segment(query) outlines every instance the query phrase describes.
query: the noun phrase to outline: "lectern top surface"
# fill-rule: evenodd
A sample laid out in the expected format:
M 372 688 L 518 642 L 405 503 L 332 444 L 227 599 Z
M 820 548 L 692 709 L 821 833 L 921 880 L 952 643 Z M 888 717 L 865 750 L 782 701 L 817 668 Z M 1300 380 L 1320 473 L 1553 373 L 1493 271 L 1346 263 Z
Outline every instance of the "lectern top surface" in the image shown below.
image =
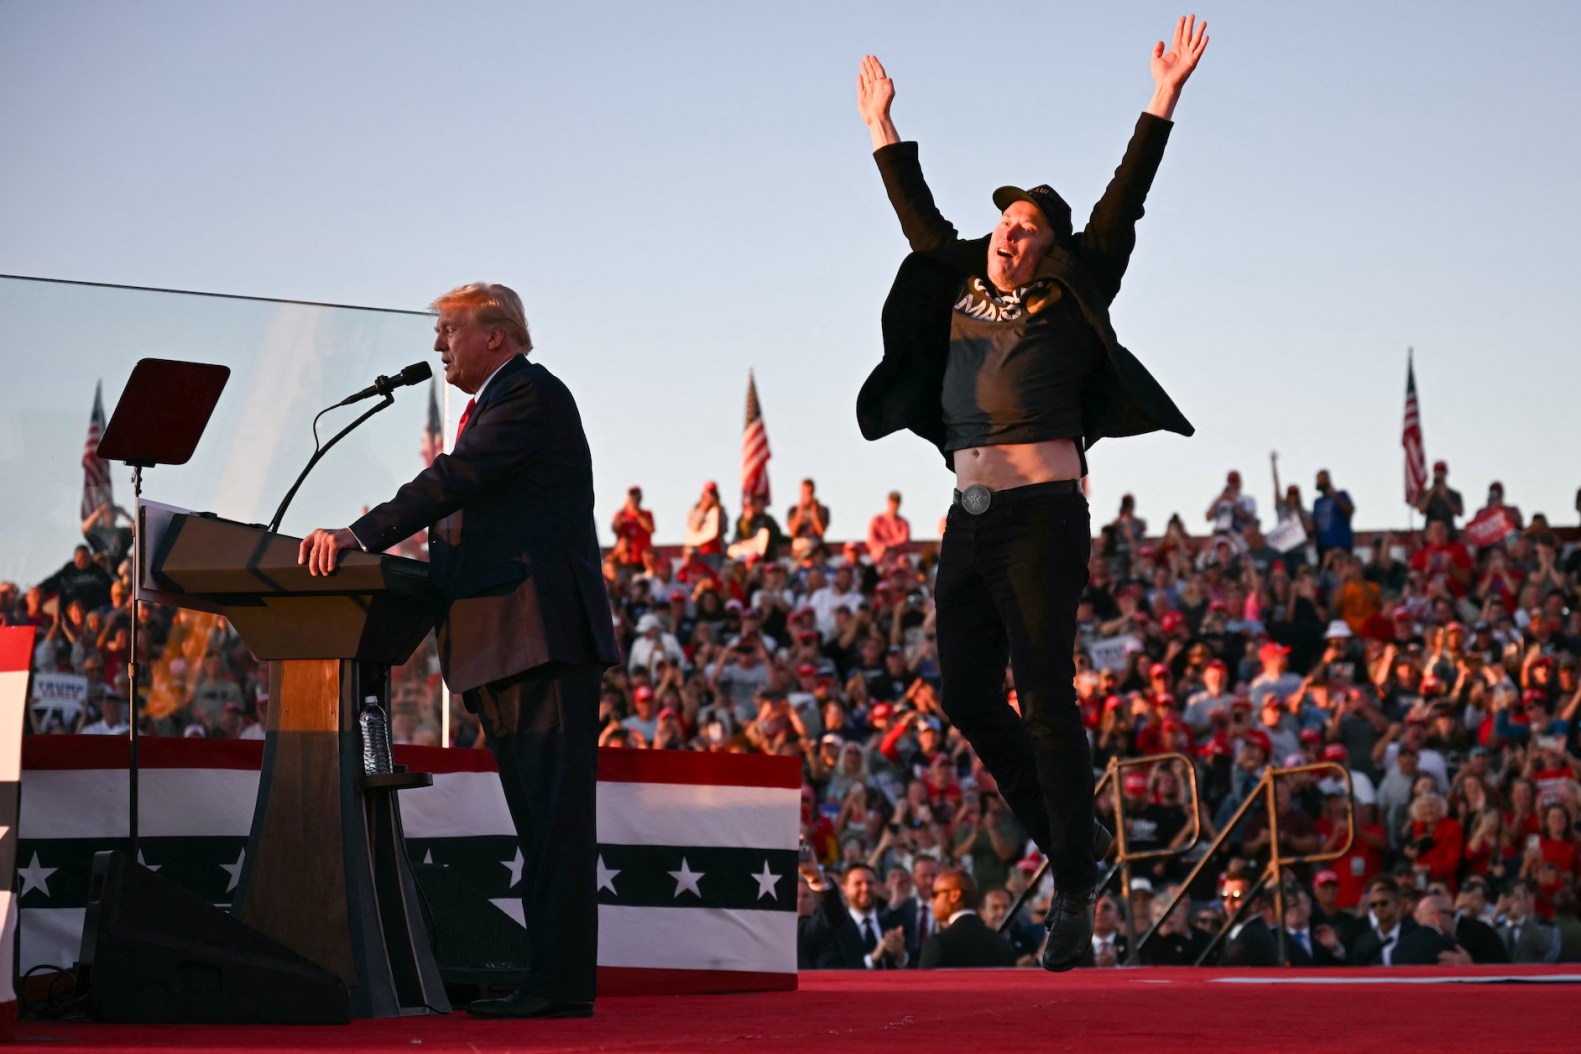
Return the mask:
M 392 592 L 426 598 L 437 597 L 425 563 L 411 559 L 350 551 L 342 553 L 336 573 L 328 576 L 313 576 L 298 561 L 300 538 L 268 532 L 260 526 L 243 524 L 206 514 L 188 514 L 174 517 L 152 556 L 151 569 L 161 588 L 201 596 L 278 595 L 335 595 Z

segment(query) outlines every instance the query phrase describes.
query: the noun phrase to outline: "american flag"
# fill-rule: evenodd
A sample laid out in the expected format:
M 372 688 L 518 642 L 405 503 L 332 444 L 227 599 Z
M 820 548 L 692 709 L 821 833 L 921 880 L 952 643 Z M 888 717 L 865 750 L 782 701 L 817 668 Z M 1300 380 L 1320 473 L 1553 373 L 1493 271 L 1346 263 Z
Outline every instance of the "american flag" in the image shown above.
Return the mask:
M 743 504 L 752 496 L 761 496 L 766 504 L 770 499 L 770 487 L 766 465 L 772 456 L 753 375 L 749 370 L 749 382 L 746 402 L 745 421 L 742 443 L 742 458 L 741 469 Z
M 112 482 L 109 463 L 97 455 L 98 447 L 106 425 L 102 401 L 102 380 L 96 384 L 95 396 L 82 457 L 84 476 L 81 514 L 84 520 L 102 505 L 113 502 Z
M 431 466 L 437 455 L 444 451 L 442 424 L 437 395 L 437 381 L 431 380 L 427 417 L 424 428 L 420 451 L 425 467 Z
M 1427 480 L 1426 464 L 1418 400 L 1410 349 L 1408 349 L 1408 369 L 1402 438 L 1402 445 L 1405 451 L 1405 501 L 1414 507 L 1421 499 Z

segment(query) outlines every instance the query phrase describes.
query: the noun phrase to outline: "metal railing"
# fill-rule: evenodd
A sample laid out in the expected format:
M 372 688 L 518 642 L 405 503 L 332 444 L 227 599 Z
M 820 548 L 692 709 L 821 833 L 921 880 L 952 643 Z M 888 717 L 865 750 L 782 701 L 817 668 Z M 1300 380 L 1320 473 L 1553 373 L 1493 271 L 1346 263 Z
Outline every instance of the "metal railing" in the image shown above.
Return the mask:
M 1286 907 L 1283 874 L 1285 868 L 1297 865 L 1319 863 L 1338 859 L 1349 853 L 1355 839 L 1355 825 L 1353 787 L 1349 768 L 1336 762 L 1322 762 L 1266 771 L 1185 879 L 1181 882 L 1166 908 L 1139 941 L 1132 941 L 1137 950 L 1154 936 L 1159 926 L 1174 911 L 1207 866 L 1230 840 L 1253 806 L 1261 802 L 1265 807 L 1269 838 L 1269 858 L 1252 888 L 1241 900 L 1235 911 L 1228 913 L 1224 923 L 1197 959 L 1196 964 L 1202 966 L 1272 880 L 1276 919 L 1275 925 L 1279 963 L 1288 963 L 1287 932 L 1284 923 Z M 1275 783 L 1281 778 L 1319 771 L 1338 773 L 1345 785 L 1346 835 L 1343 846 L 1331 851 L 1286 856 L 1282 851 Z
M 1201 838 L 1201 808 L 1196 767 L 1190 758 L 1178 751 L 1164 754 L 1122 759 L 1112 758 L 1094 788 L 1094 799 L 1099 799 L 1107 787 L 1112 796 L 1116 829 L 1110 851 L 1114 860 L 1101 875 L 1095 888 L 1099 893 L 1119 874 L 1123 894 L 1129 904 L 1131 885 L 1131 863 L 1142 860 L 1186 855 L 1197 845 Z M 1130 768 L 1148 768 L 1175 761 L 1180 762 L 1189 788 L 1191 838 L 1185 843 L 1134 852 L 1129 849 L 1126 837 L 1125 803 L 1120 772 Z M 1000 933 L 1008 928 L 1037 888 L 1050 868 L 1051 861 L 1045 860 L 999 926 Z M 1134 964 L 1139 949 L 1133 914 L 1129 910 L 1125 913 L 1129 947 L 1128 962 Z

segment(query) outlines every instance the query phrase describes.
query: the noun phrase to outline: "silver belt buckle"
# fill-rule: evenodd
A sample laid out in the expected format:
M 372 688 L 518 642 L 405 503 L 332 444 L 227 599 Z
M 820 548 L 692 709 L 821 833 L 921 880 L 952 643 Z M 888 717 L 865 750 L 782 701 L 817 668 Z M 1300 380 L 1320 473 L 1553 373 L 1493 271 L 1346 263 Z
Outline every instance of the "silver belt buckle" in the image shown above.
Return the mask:
M 992 492 L 985 486 L 981 484 L 972 484 L 961 495 L 961 506 L 969 513 L 975 516 L 980 515 L 988 510 L 992 501 Z

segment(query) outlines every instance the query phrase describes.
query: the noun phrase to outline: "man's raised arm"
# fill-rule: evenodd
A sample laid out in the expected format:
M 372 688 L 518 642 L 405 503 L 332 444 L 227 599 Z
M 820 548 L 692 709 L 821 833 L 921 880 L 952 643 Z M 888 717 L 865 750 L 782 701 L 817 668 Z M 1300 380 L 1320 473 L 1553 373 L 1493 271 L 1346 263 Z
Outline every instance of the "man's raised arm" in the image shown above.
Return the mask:
M 890 106 L 894 97 L 894 85 L 876 56 L 866 55 L 862 61 L 858 82 L 858 100 L 859 112 L 870 133 L 874 150 L 901 142 L 900 138 L 890 116 Z
M 1145 112 L 1165 120 L 1170 120 L 1184 84 L 1196 66 L 1208 42 L 1206 22 L 1197 23 L 1194 14 L 1178 18 L 1172 44 L 1166 52 L 1164 41 L 1154 43 L 1151 69 L 1156 88 Z
M 863 59 L 858 81 L 858 111 L 869 130 L 874 149 L 874 157 L 905 236 L 913 250 L 922 251 L 957 239 L 957 231 L 940 213 L 921 173 L 915 143 L 902 142 L 890 116 L 890 106 L 894 97 L 894 85 L 876 56 L 868 55 Z

